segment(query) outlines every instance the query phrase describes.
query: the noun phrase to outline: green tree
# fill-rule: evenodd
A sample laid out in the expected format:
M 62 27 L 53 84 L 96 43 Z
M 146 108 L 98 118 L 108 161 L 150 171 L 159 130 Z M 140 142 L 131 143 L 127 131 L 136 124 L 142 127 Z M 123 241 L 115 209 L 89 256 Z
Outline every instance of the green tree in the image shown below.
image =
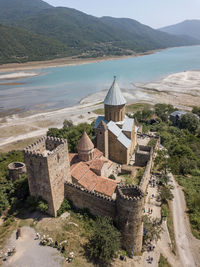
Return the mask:
M 93 260 L 98 263 L 102 266 L 108 266 L 112 260 L 112 259 L 116 257 L 118 252 L 120 248 L 120 232 L 114 227 L 112 222 L 110 219 L 106 218 L 98 218 L 94 226 L 92 235 L 91 236 L 87 245 L 87 252 L 90 259 Z
M 155 159 L 155 166 L 159 168 L 157 169 L 162 172 L 166 175 L 167 173 L 168 168 L 169 170 L 168 159 L 168 155 L 167 150 L 163 149 L 164 150 L 158 150 L 157 155 Z
M 173 196 L 174 197 L 171 191 L 171 188 L 168 186 L 162 186 L 159 188 L 161 200 L 161 203 L 166 204 L 168 200 L 173 200 Z
M 74 125 L 69 121 L 64 120 L 64 127 L 61 129 L 54 128 L 50 128 L 47 133 L 48 137 L 49 136 L 57 137 L 67 139 L 69 152 L 77 152 L 77 146 L 85 130 L 91 139 L 94 134 L 94 124 L 83 123 L 77 124 L 79 125 Z
M 193 106 L 192 113 L 193 113 L 199 116 L 200 118 L 200 106 L 197 107 L 196 105 L 194 108 Z
M 186 113 L 188 114 L 183 115 L 180 120 L 180 127 L 183 129 L 188 129 L 191 133 L 195 133 L 197 131 L 199 124 L 199 120 L 195 115 L 191 113 Z
M 152 240 L 158 241 L 156 240 L 160 239 L 160 234 L 162 230 L 162 228 L 158 219 L 151 218 L 147 215 L 146 214 L 143 218 L 145 234 L 143 238 L 143 239 L 145 246 L 150 240 L 154 241 Z
M 163 121 L 166 122 L 168 121 L 168 118 L 169 114 L 173 112 L 174 111 L 175 111 L 174 107 L 172 105 L 168 104 L 156 104 L 155 107 L 155 111 L 156 115 Z
M 73 122 L 70 120 L 64 120 L 63 124 L 63 128 L 69 128 L 73 126 Z

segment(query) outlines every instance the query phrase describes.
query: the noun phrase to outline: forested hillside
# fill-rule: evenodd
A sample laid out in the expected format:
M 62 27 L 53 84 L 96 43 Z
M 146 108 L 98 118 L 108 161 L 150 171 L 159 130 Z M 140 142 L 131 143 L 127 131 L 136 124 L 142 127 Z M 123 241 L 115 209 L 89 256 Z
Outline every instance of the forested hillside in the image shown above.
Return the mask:
M 21 62 L 45 59 L 59 57 L 63 56 L 70 55 L 71 51 L 66 46 L 59 42 L 46 37 L 41 36 L 13 27 L 8 26 L 0 25 L 0 63 Z
M 36 51 L 35 58 L 43 60 L 55 57 L 63 57 L 63 51 L 65 55 L 75 55 L 79 54 L 80 57 L 100 57 L 106 55 L 128 55 L 140 52 L 145 52 L 151 50 L 177 46 L 191 45 L 200 44 L 200 40 L 188 37 L 171 35 L 166 33 L 155 30 L 134 20 L 125 18 L 121 19 L 106 17 L 98 18 L 70 8 L 58 7 L 54 7 L 40 0 L 0 0 L 0 23 L 26 30 L 29 34 L 33 33 L 41 36 L 34 36 L 37 40 L 37 46 L 42 48 L 40 51 Z M 15 45 L 11 36 L 9 41 L 9 28 L 6 40 L 9 44 L 9 49 L 3 50 L 5 62 L 10 62 L 12 58 L 15 62 L 19 52 Z M 15 37 L 17 42 L 24 46 L 22 55 L 24 61 L 35 60 L 32 56 L 36 43 L 33 43 L 30 47 L 31 52 L 26 50 L 27 38 L 21 39 L 23 34 L 19 34 L 19 38 Z M 46 38 L 50 38 L 46 51 L 41 47 L 44 47 L 43 43 L 47 42 Z M 17 49 L 16 57 L 13 57 L 13 52 Z

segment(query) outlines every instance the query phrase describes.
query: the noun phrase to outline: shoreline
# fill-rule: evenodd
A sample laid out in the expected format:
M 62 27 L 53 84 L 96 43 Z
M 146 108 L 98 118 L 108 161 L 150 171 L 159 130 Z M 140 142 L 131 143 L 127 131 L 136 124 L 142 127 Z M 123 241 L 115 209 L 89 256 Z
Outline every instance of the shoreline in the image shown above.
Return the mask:
M 131 58 L 154 54 L 164 50 L 166 49 L 158 49 L 156 50 L 152 50 L 142 53 L 138 53 L 126 56 L 109 56 L 93 58 L 78 58 L 68 57 L 49 60 L 43 61 L 32 61 L 24 63 L 12 63 L 4 64 L 0 65 L 0 73 L 11 72 L 15 71 L 32 70 L 40 69 L 57 67 L 68 66 L 74 66 L 103 62 L 113 60 L 117 60 Z

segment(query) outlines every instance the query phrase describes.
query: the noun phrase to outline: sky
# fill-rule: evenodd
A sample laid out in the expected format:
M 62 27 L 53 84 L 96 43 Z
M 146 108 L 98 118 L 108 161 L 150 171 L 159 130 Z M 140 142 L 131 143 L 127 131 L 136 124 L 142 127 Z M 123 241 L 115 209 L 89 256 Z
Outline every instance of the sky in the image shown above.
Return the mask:
M 99 17 L 103 16 L 122 17 L 131 18 L 154 28 L 158 28 L 178 23 L 187 19 L 200 19 L 200 0 L 43 0 L 46 2 L 54 6 L 62 6 L 74 8 L 88 14 L 93 15 Z

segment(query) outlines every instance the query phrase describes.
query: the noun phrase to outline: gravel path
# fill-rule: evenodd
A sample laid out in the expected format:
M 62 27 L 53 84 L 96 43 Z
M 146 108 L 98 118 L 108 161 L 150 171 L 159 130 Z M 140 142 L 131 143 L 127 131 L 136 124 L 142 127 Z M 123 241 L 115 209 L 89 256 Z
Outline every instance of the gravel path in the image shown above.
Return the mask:
M 2 266 L 5 267 L 58 267 L 62 266 L 62 262 L 64 259 L 56 249 L 47 246 L 47 247 L 40 246 L 38 240 L 34 240 L 36 234 L 33 228 L 27 227 L 22 227 L 21 229 L 22 237 L 20 237 L 17 241 L 16 238 L 16 232 L 14 231 L 10 238 L 8 242 L 7 248 L 16 247 L 16 252 L 13 256 L 9 257 L 7 261 L 4 262 Z

